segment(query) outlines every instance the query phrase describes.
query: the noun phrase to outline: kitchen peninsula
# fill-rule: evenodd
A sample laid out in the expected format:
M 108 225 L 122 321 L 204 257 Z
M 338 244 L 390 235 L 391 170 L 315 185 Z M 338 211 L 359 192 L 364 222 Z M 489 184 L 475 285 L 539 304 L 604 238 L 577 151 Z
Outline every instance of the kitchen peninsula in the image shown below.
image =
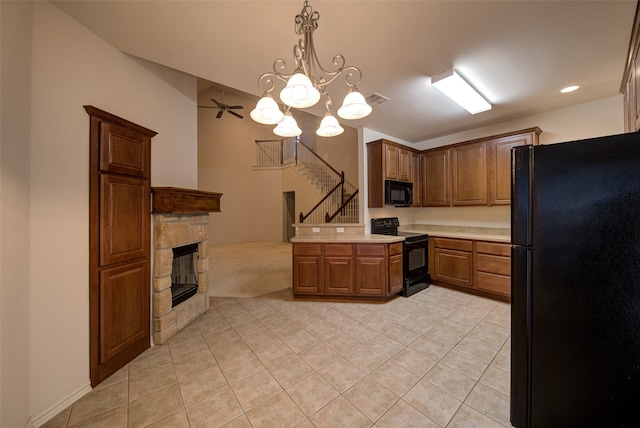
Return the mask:
M 403 237 L 365 234 L 363 225 L 351 224 L 324 224 L 318 225 L 296 224 L 296 236 L 292 238 L 293 276 L 293 291 L 295 299 L 344 301 L 385 302 L 396 297 L 403 289 L 403 250 L 402 245 Z

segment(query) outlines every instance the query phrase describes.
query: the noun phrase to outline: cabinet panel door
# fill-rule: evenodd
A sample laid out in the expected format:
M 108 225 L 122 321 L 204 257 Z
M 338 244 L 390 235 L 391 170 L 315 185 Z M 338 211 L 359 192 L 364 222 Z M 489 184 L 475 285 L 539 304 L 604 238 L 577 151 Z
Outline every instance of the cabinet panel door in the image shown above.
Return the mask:
M 399 148 L 395 146 L 392 146 L 384 144 L 385 161 L 385 165 L 384 170 L 386 179 L 398 180 L 399 178 L 398 164 L 399 160 Z
M 398 149 L 398 180 L 405 181 L 411 181 L 411 151 L 404 149 Z
M 148 178 L 150 174 L 150 137 L 141 134 L 127 129 L 114 124 L 102 121 L 100 125 L 100 170 L 104 172 L 108 172 L 135 176 Z
M 390 294 L 394 294 L 402 291 L 403 287 L 404 274 L 403 267 L 403 257 L 401 253 L 397 255 L 391 256 L 389 258 L 389 284 Z
M 99 327 L 101 340 L 99 354 L 100 364 L 105 364 L 114 357 L 123 359 L 122 352 L 135 356 L 147 348 L 150 340 L 150 308 L 149 304 L 150 294 L 149 278 L 150 274 L 149 262 L 143 260 L 111 268 L 105 269 L 100 272 L 99 290 Z
M 420 207 L 422 203 L 422 190 L 421 169 L 422 171 L 421 162 L 421 155 L 418 153 L 411 152 L 411 181 L 413 184 L 413 202 L 412 207 Z
M 100 265 L 103 266 L 150 255 L 150 193 L 148 180 L 144 179 L 104 174 L 100 174 Z
M 467 145 L 451 148 L 452 164 L 452 205 L 487 205 L 486 176 L 486 146 L 484 142 Z
M 510 296 L 511 292 L 511 281 L 510 276 L 501 275 L 485 272 L 477 272 L 477 277 L 476 288 L 480 290 L 486 291 L 499 294 L 503 296 Z
M 450 181 L 449 150 L 444 148 L 443 150 L 431 150 L 422 154 L 422 164 L 423 168 L 422 183 L 422 206 L 448 206 L 451 204 Z
M 318 294 L 322 292 L 323 277 L 322 260 L 322 256 L 295 256 L 293 260 L 293 289 L 294 293 Z
M 473 266 L 472 253 L 435 248 L 434 253 L 434 257 L 435 279 L 441 280 L 449 283 L 471 287 L 473 286 Z
M 533 134 L 527 134 L 511 136 L 498 139 L 488 142 L 488 168 L 489 172 L 488 179 L 488 189 L 489 205 L 496 205 L 500 204 L 507 205 L 511 203 L 511 149 L 517 146 L 533 144 Z
M 348 294 L 353 295 L 355 290 L 354 283 L 354 263 L 352 257 L 348 257 L 326 256 L 324 265 L 325 275 L 325 285 L 324 289 L 325 293 L 334 294 Z
M 356 294 L 366 296 L 386 295 L 387 285 L 387 280 L 386 257 L 358 257 L 356 260 Z

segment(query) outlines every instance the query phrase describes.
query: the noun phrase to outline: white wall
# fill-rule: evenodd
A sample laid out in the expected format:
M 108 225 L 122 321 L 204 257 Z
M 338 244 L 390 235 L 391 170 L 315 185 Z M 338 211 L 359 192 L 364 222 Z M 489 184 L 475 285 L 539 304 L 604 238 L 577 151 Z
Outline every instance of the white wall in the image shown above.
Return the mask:
M 82 106 L 89 104 L 159 132 L 152 140 L 152 185 L 197 188 L 196 78 L 121 53 L 47 2 L 24 3 L 18 6 L 2 2 L 2 90 L 3 140 L 2 197 L 2 351 L 2 426 L 26 426 L 25 409 L 36 425 L 41 424 L 86 391 L 89 385 L 88 208 L 89 117 Z M 5 88 L 5 76 L 18 75 L 17 88 Z M 4 266 L 22 254 L 23 258 L 11 269 Z M 15 248 L 16 254 L 7 255 L 6 248 Z M 9 371 L 4 364 L 18 361 Z M 7 134 L 14 140 L 5 145 Z M 7 116 L 7 102 L 13 110 Z M 29 365 L 26 371 L 20 363 Z
M 0 54 L 0 243 L 0 427 L 23 427 L 30 414 L 29 347 L 29 289 L 30 271 L 29 267 L 30 175 L 29 155 L 30 149 L 30 87 L 32 18 L 33 6 L 30 2 L 0 2 Z
M 475 129 L 413 144 L 366 129 L 363 133 L 363 143 L 360 147 L 366 169 L 366 142 L 384 138 L 421 150 L 534 127 L 541 127 L 540 144 L 550 144 L 586 138 L 624 133 L 623 95 L 616 95 L 610 97 L 505 122 L 490 126 Z M 422 224 L 455 225 L 510 228 L 510 206 L 495 206 L 493 207 L 444 207 L 422 208 L 365 208 L 365 218 L 366 230 L 370 230 L 370 218 L 393 216 L 398 217 L 401 224 Z M 361 175 L 360 189 L 365 189 L 366 183 L 365 175 Z

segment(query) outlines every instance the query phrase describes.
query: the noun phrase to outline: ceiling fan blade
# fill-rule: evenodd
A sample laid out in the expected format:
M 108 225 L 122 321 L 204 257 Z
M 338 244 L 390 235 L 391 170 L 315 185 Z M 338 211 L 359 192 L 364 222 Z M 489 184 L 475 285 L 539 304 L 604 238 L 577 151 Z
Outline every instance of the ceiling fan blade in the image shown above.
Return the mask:
M 233 111 L 229 110 L 227 110 L 229 113 L 241 119 L 243 119 L 243 116 Z
M 222 114 L 223 114 L 224 110 L 220 109 L 220 110 L 216 116 L 217 119 L 221 118 Z
M 245 108 L 241 105 L 238 105 L 234 106 L 227 106 L 227 109 L 241 109 Z
M 221 103 L 214 99 L 211 99 L 211 101 L 213 101 L 218 107 L 219 108 L 223 108 L 223 105 Z

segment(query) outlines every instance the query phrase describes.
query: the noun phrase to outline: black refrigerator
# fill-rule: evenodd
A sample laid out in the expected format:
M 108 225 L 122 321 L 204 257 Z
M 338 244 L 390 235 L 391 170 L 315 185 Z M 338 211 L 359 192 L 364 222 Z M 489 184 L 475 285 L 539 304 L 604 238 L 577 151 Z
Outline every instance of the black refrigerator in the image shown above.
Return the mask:
M 510 400 L 511 422 L 516 428 L 583 427 L 640 427 L 640 133 L 625 134 L 550 145 L 516 147 L 512 152 L 512 230 L 511 381 Z

